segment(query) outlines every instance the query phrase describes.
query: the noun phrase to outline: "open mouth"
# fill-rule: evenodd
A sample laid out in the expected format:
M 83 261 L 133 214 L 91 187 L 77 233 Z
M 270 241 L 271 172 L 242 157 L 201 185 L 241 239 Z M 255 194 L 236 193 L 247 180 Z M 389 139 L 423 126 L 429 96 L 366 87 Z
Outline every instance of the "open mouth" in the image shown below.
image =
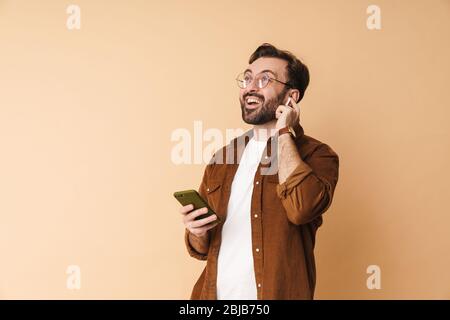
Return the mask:
M 252 96 L 248 96 L 245 100 L 247 108 L 252 109 L 259 107 L 262 103 L 263 102 L 262 99 Z

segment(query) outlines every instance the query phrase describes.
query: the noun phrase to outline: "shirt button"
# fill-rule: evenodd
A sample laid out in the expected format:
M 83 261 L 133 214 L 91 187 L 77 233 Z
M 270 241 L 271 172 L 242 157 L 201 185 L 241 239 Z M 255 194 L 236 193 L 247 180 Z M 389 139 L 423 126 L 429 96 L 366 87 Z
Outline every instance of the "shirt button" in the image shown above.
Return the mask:
M 259 216 L 256 214 L 253 216 L 256 218 Z
M 259 183 L 259 181 L 256 181 L 257 186 Z
M 265 155 L 265 159 L 268 159 L 270 157 L 266 156 Z
M 256 252 L 259 252 L 261 250 L 258 248 L 256 248 Z
M 258 285 L 259 289 L 261 286 L 261 284 L 259 282 Z
M 207 188 L 207 192 L 209 192 L 209 190 L 211 189 Z

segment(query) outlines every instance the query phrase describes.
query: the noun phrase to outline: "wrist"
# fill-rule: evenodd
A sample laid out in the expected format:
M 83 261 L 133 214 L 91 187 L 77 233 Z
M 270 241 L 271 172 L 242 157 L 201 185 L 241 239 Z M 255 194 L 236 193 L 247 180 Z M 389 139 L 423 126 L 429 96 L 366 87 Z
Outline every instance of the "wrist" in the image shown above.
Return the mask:
M 209 235 L 209 230 L 204 233 L 205 234 L 200 235 L 196 235 L 191 232 L 190 233 L 191 236 L 195 239 L 203 241 L 208 239 Z
M 290 137 L 295 139 L 296 135 L 295 131 L 292 126 L 286 126 L 278 130 L 278 136 L 279 140 L 281 138 L 285 139 L 286 137 Z

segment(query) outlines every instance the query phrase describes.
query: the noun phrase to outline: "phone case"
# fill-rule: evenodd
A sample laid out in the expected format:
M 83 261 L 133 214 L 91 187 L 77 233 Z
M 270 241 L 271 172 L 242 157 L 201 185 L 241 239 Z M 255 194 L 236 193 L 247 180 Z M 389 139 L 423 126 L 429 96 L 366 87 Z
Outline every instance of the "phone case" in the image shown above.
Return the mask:
M 216 214 L 210 207 L 206 201 L 200 195 L 196 190 L 183 190 L 185 191 L 180 191 L 176 192 L 173 194 L 176 199 L 184 206 L 191 204 L 193 204 L 194 208 L 194 210 L 206 207 L 208 208 L 208 212 L 195 218 L 195 220 L 197 220 L 205 218 L 211 215 Z M 220 218 L 216 215 L 218 219 L 214 221 L 216 222 L 221 222 Z

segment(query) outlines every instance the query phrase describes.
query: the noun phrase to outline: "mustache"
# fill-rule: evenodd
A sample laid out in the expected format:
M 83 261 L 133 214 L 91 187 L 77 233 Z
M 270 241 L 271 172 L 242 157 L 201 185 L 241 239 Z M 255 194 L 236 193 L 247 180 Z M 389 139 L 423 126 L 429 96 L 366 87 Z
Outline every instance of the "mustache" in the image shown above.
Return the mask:
M 243 97 L 244 101 L 247 97 L 251 96 L 261 99 L 263 101 L 265 101 L 264 96 L 258 94 L 252 93 L 246 93 L 246 95 L 245 93 Z

